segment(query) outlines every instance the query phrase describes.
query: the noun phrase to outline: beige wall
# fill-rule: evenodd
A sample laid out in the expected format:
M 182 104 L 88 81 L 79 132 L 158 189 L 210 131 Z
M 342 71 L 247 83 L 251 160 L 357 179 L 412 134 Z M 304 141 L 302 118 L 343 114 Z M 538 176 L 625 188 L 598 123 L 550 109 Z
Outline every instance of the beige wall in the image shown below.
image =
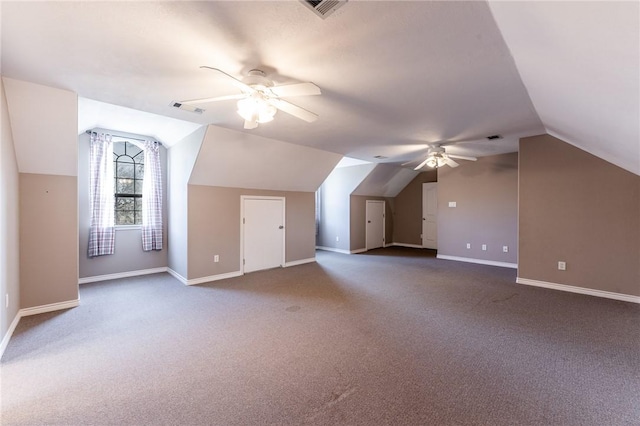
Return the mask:
M 79 277 L 83 278 L 164 267 L 167 266 L 167 158 L 166 149 L 161 148 L 163 199 L 163 250 L 146 252 L 142 250 L 141 230 L 120 228 L 116 230 L 114 254 L 89 258 L 87 254 L 91 215 L 89 185 L 89 158 L 90 136 L 83 132 L 79 137 L 78 150 L 78 179 L 79 255 Z M 117 132 L 120 134 L 140 138 L 145 136 L 127 134 L 123 132 Z
M 0 136 L 0 269 L 0 340 L 3 339 L 20 308 L 19 263 L 19 176 L 7 106 L 3 85 L 0 79 L 0 111 L 1 115 Z M 5 298 L 8 294 L 9 306 L 5 307 Z
M 522 278 L 638 296 L 640 295 L 640 177 L 602 160 L 549 135 L 521 139 L 519 172 L 520 188 L 519 211 L 519 262 L 518 277 Z M 566 261 L 567 271 L 558 271 L 557 261 Z
M 390 244 L 392 240 L 394 224 L 393 219 L 393 215 L 394 199 L 374 196 L 350 195 L 350 251 L 366 249 L 366 200 L 376 200 L 385 201 L 385 244 Z
M 241 196 L 246 195 L 285 197 L 286 215 L 285 223 L 286 235 L 286 262 L 315 258 L 315 193 L 309 192 L 275 191 L 193 185 L 188 185 L 188 274 L 187 279 L 194 279 L 240 271 L 240 263 L 241 259 L 240 246 L 241 231 L 240 226 Z M 215 254 L 220 256 L 218 264 L 212 261 Z
M 78 300 L 78 253 L 77 178 L 72 176 L 30 174 L 20 173 L 20 194 L 20 289 L 21 309 L 50 304 Z
M 456 168 L 446 167 L 440 168 L 438 174 L 438 255 L 443 255 L 513 264 L 517 264 L 518 172 L 518 153 L 480 157 L 476 162 L 460 161 L 460 166 Z M 456 202 L 456 208 L 449 207 L 449 202 Z M 487 247 L 486 252 L 480 248 L 484 243 Z M 503 246 L 508 246 L 508 253 L 503 252 Z M 466 248 L 466 243 L 471 243 L 471 249 Z
M 392 240 L 394 243 L 414 245 L 422 246 L 422 184 L 428 182 L 437 182 L 437 170 L 431 170 L 421 173 L 417 176 L 395 197 L 393 218 L 394 224 Z

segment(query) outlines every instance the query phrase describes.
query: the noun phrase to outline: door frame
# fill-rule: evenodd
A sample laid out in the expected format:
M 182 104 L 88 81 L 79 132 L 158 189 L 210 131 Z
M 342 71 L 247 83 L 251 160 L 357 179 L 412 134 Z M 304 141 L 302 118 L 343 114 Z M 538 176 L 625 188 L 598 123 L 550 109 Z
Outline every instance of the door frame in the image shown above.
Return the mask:
M 283 223 L 282 242 L 281 267 L 284 267 L 286 258 L 286 197 L 264 196 L 241 195 L 240 218 L 240 257 L 239 261 L 241 274 L 244 274 L 244 245 L 245 229 L 244 225 L 245 211 L 245 200 L 282 200 L 282 225 Z
M 382 200 L 366 200 L 365 209 L 365 250 L 369 251 L 369 243 L 368 220 L 368 216 L 367 214 L 370 203 L 377 203 L 375 204 L 382 203 L 382 247 L 383 249 L 386 245 L 386 201 Z

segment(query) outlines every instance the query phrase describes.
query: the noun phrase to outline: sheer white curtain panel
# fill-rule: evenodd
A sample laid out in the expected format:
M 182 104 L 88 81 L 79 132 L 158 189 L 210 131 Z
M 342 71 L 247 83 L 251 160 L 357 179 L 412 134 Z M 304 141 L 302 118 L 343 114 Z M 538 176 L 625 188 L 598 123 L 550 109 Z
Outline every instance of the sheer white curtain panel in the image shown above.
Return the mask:
M 91 217 L 88 250 L 88 257 L 114 254 L 115 246 L 114 211 L 114 183 L 113 160 L 113 147 L 111 135 L 100 133 L 92 133 L 90 143 L 90 193 Z

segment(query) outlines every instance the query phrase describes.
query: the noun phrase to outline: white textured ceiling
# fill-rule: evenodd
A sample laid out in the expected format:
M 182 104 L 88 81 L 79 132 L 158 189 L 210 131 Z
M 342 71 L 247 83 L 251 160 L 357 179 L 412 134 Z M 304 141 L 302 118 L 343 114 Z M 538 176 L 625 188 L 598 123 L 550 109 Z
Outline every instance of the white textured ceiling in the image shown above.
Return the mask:
M 562 107 L 548 107 L 539 99 L 576 96 L 585 90 L 583 79 L 559 92 L 554 85 L 539 89 L 529 81 L 534 68 L 522 74 L 517 68 L 528 53 L 518 49 L 539 49 L 542 60 L 558 58 L 573 44 L 585 44 L 580 32 L 567 46 L 552 41 L 567 34 L 547 32 L 556 28 L 555 18 L 542 7 L 535 16 L 539 25 L 530 35 L 534 48 L 513 37 L 503 20 L 513 19 L 512 27 L 527 24 L 527 13 L 504 13 L 485 2 L 366 2 L 353 0 L 325 20 L 320 19 L 297 1 L 267 2 L 2 2 L 2 75 L 77 92 L 79 96 L 201 124 L 212 124 L 277 140 L 313 147 L 365 160 L 400 163 L 411 159 L 428 142 L 475 139 L 475 143 L 448 147 L 448 152 L 466 155 L 487 155 L 516 150 L 519 137 L 544 133 L 545 127 L 570 136 L 584 136 L 573 129 L 585 121 L 597 121 L 602 131 L 617 127 L 615 114 L 576 117 Z M 223 79 L 198 67 L 202 65 L 214 66 L 237 76 L 256 66 L 267 71 L 277 83 L 312 81 L 322 89 L 322 96 L 290 99 L 301 106 L 319 114 L 318 122 L 306 123 L 279 112 L 273 122 L 245 132 L 232 100 L 209 105 L 202 116 L 169 107 L 170 101 L 235 93 Z M 603 52 L 608 43 L 618 43 L 616 31 L 601 25 L 596 32 L 601 39 L 588 53 L 595 62 L 607 57 Z M 567 33 L 580 28 L 581 1 L 571 17 L 563 15 Z M 505 138 L 491 145 L 481 139 L 489 134 L 502 134 Z M 608 103 L 615 103 L 617 92 L 607 93 L 608 80 L 601 83 Z M 628 74 L 622 72 L 619 86 L 631 90 Z M 559 61 L 559 73 L 569 74 L 571 64 Z M 620 150 L 607 150 L 608 160 L 616 163 Z M 533 105 L 538 106 L 546 121 L 542 123 Z M 626 55 L 613 55 L 613 60 L 627 60 Z M 611 64 L 611 68 L 627 66 L 626 62 Z M 634 44 L 619 43 L 623 51 Z M 609 16 L 605 5 L 598 14 Z M 372 158 L 377 155 L 389 157 L 380 161 Z M 598 114 L 599 108 L 584 113 Z M 631 144 L 614 140 L 611 144 Z M 533 104 L 526 89 L 532 91 Z

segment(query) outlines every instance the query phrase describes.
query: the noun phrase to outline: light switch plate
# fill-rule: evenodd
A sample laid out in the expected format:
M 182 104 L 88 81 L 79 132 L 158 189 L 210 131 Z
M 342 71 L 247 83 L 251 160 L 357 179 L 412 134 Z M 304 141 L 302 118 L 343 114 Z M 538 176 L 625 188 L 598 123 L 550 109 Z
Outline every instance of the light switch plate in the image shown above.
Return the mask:
M 448 204 L 448 205 L 450 208 L 454 208 L 457 207 L 457 202 L 453 201 L 450 201 Z

